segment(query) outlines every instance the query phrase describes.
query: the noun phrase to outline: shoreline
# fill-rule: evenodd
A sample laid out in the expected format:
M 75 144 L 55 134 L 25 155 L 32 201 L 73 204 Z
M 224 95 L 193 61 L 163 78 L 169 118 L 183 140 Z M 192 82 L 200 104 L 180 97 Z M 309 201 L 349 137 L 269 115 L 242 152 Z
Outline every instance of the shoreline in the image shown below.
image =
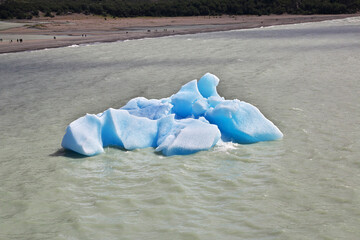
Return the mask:
M 3 29 L 0 28 L 0 53 L 9 53 L 63 47 L 74 45 L 108 42 L 112 42 L 137 39 L 162 37 L 166 36 L 213 32 L 246 29 L 282 25 L 340 19 L 351 17 L 359 17 L 360 13 L 355 14 L 327 15 L 280 15 L 258 16 L 227 16 L 229 15 L 211 17 L 207 16 L 187 17 L 168 17 L 156 18 L 148 17 L 126 18 L 109 18 L 97 16 L 89 16 L 78 14 L 48 18 L 43 17 L 32 20 L 15 20 L 10 22 L 1 22 L 10 25 L 15 22 L 15 26 Z

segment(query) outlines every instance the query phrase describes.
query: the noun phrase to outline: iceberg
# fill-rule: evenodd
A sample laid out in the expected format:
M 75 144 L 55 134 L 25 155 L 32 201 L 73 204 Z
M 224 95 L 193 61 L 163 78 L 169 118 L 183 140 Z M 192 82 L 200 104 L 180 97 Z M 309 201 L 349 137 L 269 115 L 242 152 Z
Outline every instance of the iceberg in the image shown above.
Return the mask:
M 104 147 L 117 147 L 122 149 L 131 150 L 151 147 L 166 156 L 191 154 L 196 152 L 210 149 L 217 144 L 219 140 L 247 144 L 282 139 L 283 133 L 253 105 L 239 100 L 226 100 L 217 93 L 217 87 L 220 80 L 214 74 L 208 73 L 198 80 L 193 80 L 182 86 L 178 92 L 168 98 L 158 99 L 147 99 L 143 97 L 138 97 L 130 100 L 126 105 L 119 109 L 110 108 L 102 113 L 96 114 L 88 114 L 70 123 L 67 128 L 61 144 L 63 148 L 68 149 L 87 156 L 93 156 L 104 152 Z

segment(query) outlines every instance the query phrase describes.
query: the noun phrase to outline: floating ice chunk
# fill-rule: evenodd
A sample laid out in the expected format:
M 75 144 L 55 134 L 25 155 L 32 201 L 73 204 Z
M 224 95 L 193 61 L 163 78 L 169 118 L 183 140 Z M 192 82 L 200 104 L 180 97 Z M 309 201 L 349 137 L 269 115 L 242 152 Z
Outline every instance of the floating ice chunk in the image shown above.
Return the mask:
M 217 142 L 220 138 L 221 134 L 217 126 L 209 123 L 202 117 L 199 119 L 193 119 L 189 118 L 187 119 L 175 120 L 173 114 L 167 117 L 159 120 L 159 124 L 158 139 L 156 151 L 161 151 L 164 155 L 168 156 L 173 155 L 185 155 L 212 148 Z
M 283 135 L 280 131 L 270 120 L 266 119 L 262 113 L 254 106 L 248 103 L 237 100 L 225 100 L 220 103 L 214 108 L 210 109 L 205 116 L 209 122 L 218 126 L 222 134 L 222 138 L 228 141 L 232 141 L 245 144 L 249 143 L 253 143 L 261 141 L 267 141 L 279 139 L 283 137 Z
M 68 127 L 62 142 L 62 147 L 69 149 L 84 155 L 91 156 L 104 152 L 103 147 L 112 146 L 120 147 L 130 150 L 139 148 L 156 147 L 157 127 L 157 121 L 142 117 L 138 117 L 130 114 L 125 110 L 116 110 L 111 108 L 100 114 L 96 115 L 89 114 L 72 122 Z
M 114 146 L 130 150 L 141 148 L 153 147 L 165 155 L 181 155 L 193 153 L 213 147 L 218 141 L 220 137 L 225 141 L 233 141 L 239 143 L 251 143 L 262 141 L 276 140 L 283 136 L 279 129 L 270 121 L 264 117 L 257 108 L 248 103 L 237 100 L 226 100 L 218 95 L 216 88 L 219 82 L 219 78 L 207 72 L 198 82 L 194 80 L 186 84 L 175 94 L 168 98 L 160 99 L 148 99 L 141 97 L 132 99 L 123 108 L 116 110 L 111 108 L 102 113 L 95 115 L 89 114 L 74 121 L 67 128 L 62 141 L 63 147 L 88 156 L 96 155 L 104 151 L 103 147 Z
M 217 90 L 216 88 L 219 82 L 220 81 L 218 77 L 210 73 L 206 73 L 203 77 L 200 78 L 197 84 L 198 85 L 198 89 L 201 94 L 204 98 L 215 97 L 220 97 L 217 92 Z
M 151 99 L 149 100 L 143 97 L 138 97 L 131 100 L 123 107 L 120 109 L 126 110 L 131 114 L 136 116 L 149 118 L 154 120 L 159 119 L 168 115 L 169 115 L 171 110 L 173 106 L 170 102 L 170 99 L 160 99 L 162 100 L 155 99 Z
M 74 121 L 67 127 L 66 132 L 63 138 L 62 143 L 62 147 L 72 150 L 83 155 L 92 156 L 103 152 L 103 145 L 101 139 L 101 132 L 102 124 L 100 119 L 98 116 L 88 114 Z

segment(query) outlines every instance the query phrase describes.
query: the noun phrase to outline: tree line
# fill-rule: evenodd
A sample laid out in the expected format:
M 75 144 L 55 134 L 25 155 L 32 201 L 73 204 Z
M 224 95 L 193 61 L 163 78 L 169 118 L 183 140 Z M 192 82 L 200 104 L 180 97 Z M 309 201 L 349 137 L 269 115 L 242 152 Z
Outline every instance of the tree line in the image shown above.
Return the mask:
M 175 16 L 197 16 L 220 15 L 224 14 L 233 15 L 258 15 L 281 14 L 285 13 L 292 14 L 334 14 L 355 13 L 360 10 L 360 0 L 0 0 L 0 19 L 28 19 L 39 16 L 40 11 L 46 14 L 45 16 L 53 17 L 55 15 L 62 15 L 72 13 L 79 13 L 118 17 L 152 16 L 157 17 L 166 16 L 170 17 Z

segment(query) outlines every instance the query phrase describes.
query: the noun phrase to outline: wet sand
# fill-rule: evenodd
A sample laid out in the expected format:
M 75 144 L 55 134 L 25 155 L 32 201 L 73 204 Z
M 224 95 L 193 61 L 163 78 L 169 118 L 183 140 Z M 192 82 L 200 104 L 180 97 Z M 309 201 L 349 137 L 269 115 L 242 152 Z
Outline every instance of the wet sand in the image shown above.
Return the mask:
M 73 14 L 65 16 L 57 16 L 54 18 L 47 18 L 43 17 L 30 20 L 17 20 L 11 21 L 18 24 L 13 27 L 0 29 L 0 48 L 0 53 L 6 53 L 68 46 L 78 44 L 86 44 L 98 42 L 110 42 L 129 39 L 149 38 L 173 35 L 198 33 L 203 32 L 223 31 L 239 29 L 258 28 L 256 27 L 320 21 L 360 16 L 360 14 L 328 15 L 280 15 L 258 16 L 225 16 L 171 17 L 154 18 L 150 17 L 126 18 L 118 18 L 94 16 L 88 16 L 80 14 Z M 20 37 L 22 41 L 16 42 Z

